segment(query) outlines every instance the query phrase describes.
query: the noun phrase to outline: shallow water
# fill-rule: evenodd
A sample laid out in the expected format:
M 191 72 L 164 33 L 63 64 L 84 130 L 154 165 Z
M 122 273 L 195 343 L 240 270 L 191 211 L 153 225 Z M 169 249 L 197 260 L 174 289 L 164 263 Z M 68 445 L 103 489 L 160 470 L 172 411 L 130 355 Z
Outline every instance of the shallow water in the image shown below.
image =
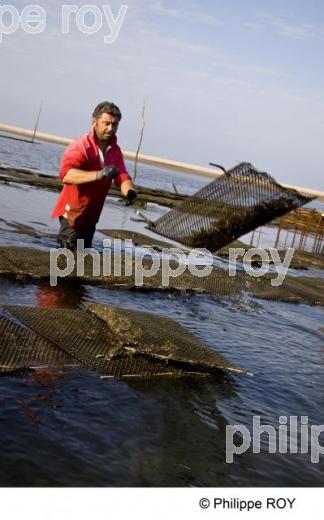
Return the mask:
M 234 377 L 221 374 L 209 380 L 172 380 L 123 382 L 100 379 L 98 374 L 82 368 L 0 378 L 0 431 L 3 447 L 0 454 L 0 486 L 298 486 L 322 486 L 324 478 L 323 456 L 318 464 L 311 463 L 310 454 L 268 453 L 267 435 L 261 436 L 261 453 L 253 453 L 251 449 L 235 457 L 232 464 L 226 463 L 226 425 L 240 424 L 251 430 L 253 416 L 260 416 L 261 423 L 273 426 L 278 433 L 279 416 L 307 416 L 310 425 L 324 424 L 324 333 L 318 330 L 324 326 L 324 308 L 256 300 L 243 294 L 240 298 L 217 300 L 205 295 L 170 295 L 156 292 L 138 293 L 85 286 L 78 289 L 50 288 L 46 285 L 27 285 L 0 280 L 0 305 L 43 305 L 51 301 L 51 305 L 78 308 L 83 301 L 98 302 L 156 313 L 177 320 L 200 339 L 238 365 L 247 368 L 254 376 Z M 25 189 L 0 185 L 0 243 L 49 248 L 55 244 L 55 238 L 41 235 L 41 231 L 54 234 L 58 225 L 48 217 L 58 194 L 32 188 Z M 113 227 L 147 232 L 143 225 L 129 220 L 134 211 L 109 198 L 98 228 Z M 8 223 L 14 221 L 31 225 L 40 232 L 40 238 L 15 233 Z M 150 204 L 148 211 L 153 216 L 164 210 Z M 95 245 L 99 246 L 103 236 L 97 233 Z M 33 156 L 29 161 L 44 169 Z M 186 183 L 189 176 L 183 176 L 181 183 Z
M 127 293 L 87 287 L 75 295 L 61 293 L 55 304 L 77 307 L 83 301 L 99 302 L 148 311 L 174 318 L 205 342 L 239 365 L 248 368 L 255 375 L 242 377 L 220 376 L 208 381 L 169 381 L 123 382 L 103 380 L 96 374 L 84 369 L 67 370 L 40 378 L 37 374 L 23 377 L 1 377 L 0 382 L 0 429 L 4 448 L 0 456 L 0 485 L 175 486 L 210 486 L 323 485 L 324 463 L 311 464 L 310 455 L 268 454 L 265 435 L 259 455 L 249 451 L 234 458 L 234 464 L 225 463 L 226 429 L 227 424 L 241 424 L 251 429 L 253 415 L 261 416 L 261 423 L 278 427 L 279 415 L 308 415 L 310 424 L 324 424 L 323 398 L 324 384 L 323 375 L 324 361 L 323 334 L 317 331 L 323 323 L 323 309 L 256 301 L 217 301 L 205 296 L 171 296 L 155 293 Z M 0 304 L 19 304 L 42 305 L 44 292 L 48 302 L 48 287 L 20 286 L 7 282 L 1 284 Z
M 0 164 L 43 172 L 54 176 L 58 175 L 60 159 L 65 147 L 43 143 L 36 143 L 32 144 L 28 143 L 0 137 Z M 210 181 L 210 178 L 198 176 L 181 174 L 180 172 L 163 169 L 145 165 L 138 163 L 136 179 L 136 184 L 161 189 L 173 192 L 175 185 L 179 193 L 185 193 L 192 194 Z M 134 163 L 126 160 L 126 165 L 131 176 L 133 176 L 134 168 Z

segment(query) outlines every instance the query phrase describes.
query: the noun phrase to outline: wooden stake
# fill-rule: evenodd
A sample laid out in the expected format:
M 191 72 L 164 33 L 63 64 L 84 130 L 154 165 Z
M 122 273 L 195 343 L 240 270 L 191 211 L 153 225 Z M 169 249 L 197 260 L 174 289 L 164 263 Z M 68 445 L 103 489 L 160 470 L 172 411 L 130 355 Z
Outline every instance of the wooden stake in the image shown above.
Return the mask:
M 40 117 L 42 109 L 43 104 L 43 100 L 42 99 L 40 106 L 38 114 L 36 121 L 36 122 L 33 135 L 32 138 L 31 143 L 35 142 L 34 141 L 37 130 Z
M 141 116 L 142 121 L 142 125 L 138 147 L 136 152 L 134 168 L 134 173 L 133 180 L 135 181 L 136 176 L 137 172 L 137 168 L 138 158 L 140 150 L 142 143 L 145 125 L 145 121 L 144 117 L 145 113 L 145 98 L 143 101 L 142 115 Z

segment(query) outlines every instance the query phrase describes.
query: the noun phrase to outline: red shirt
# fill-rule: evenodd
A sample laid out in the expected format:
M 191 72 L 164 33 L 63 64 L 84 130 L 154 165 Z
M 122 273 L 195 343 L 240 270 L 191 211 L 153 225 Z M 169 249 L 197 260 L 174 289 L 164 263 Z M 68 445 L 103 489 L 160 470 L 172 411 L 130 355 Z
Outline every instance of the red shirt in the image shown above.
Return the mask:
M 109 190 L 111 182 L 109 179 L 105 178 L 101 180 L 79 185 L 64 184 L 62 191 L 52 213 L 52 219 L 67 214 L 68 221 L 70 226 L 76 228 L 85 228 L 96 224 L 99 219 L 105 199 Z M 59 176 L 62 181 L 69 170 L 74 168 L 89 171 L 101 170 L 101 165 L 98 147 L 95 140 L 95 133 L 93 128 L 89 133 L 82 136 L 74 140 L 67 148 L 62 157 Z M 121 150 L 117 144 L 116 136 L 113 136 L 110 140 L 104 159 L 104 165 L 115 165 L 119 169 L 119 174 L 114 182 L 118 187 L 123 182 L 131 179 L 126 170 Z

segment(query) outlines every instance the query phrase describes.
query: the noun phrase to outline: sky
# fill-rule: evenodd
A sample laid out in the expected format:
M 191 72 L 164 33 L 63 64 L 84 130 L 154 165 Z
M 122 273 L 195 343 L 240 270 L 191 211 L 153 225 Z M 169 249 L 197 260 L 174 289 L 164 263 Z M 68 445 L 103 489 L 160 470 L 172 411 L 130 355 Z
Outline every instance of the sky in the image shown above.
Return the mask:
M 38 1 L 46 13 L 46 23 L 39 34 L 27 33 L 23 20 L 8 35 L 12 15 L 3 11 L 0 17 L 0 71 L 0 122 L 26 128 L 33 128 L 41 100 L 45 100 L 38 130 L 68 137 L 80 135 L 89 130 L 93 108 L 103 100 L 113 100 L 124 113 L 118 135 L 121 148 L 136 151 L 141 129 L 141 111 L 145 100 L 145 129 L 141 152 L 179 161 L 205 166 L 212 161 L 229 168 L 242 161 L 252 162 L 257 169 L 270 173 L 280 182 L 324 190 L 323 172 L 324 152 L 324 2 L 320 0 L 172 0 L 90 0 L 86 2 L 66 2 L 66 6 L 74 5 L 81 21 L 78 28 L 76 13 L 70 15 L 68 32 L 62 33 L 62 1 Z M 0 6 L 11 5 L 20 14 L 31 2 L 5 0 Z M 119 31 L 111 31 L 103 8 L 120 22 Z M 92 34 L 83 33 L 86 26 L 90 27 Z M 83 20 L 78 10 L 83 6 Z

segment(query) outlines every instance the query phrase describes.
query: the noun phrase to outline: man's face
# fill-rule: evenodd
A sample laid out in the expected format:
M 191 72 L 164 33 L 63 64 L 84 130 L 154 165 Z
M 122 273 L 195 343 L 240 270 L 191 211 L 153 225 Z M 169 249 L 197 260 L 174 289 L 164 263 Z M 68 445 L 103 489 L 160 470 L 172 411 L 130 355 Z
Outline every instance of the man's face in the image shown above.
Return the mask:
M 98 119 L 94 118 L 92 120 L 92 124 L 98 139 L 101 141 L 109 141 L 112 136 L 115 135 L 118 128 L 119 121 L 117 117 L 106 113 L 103 113 Z

